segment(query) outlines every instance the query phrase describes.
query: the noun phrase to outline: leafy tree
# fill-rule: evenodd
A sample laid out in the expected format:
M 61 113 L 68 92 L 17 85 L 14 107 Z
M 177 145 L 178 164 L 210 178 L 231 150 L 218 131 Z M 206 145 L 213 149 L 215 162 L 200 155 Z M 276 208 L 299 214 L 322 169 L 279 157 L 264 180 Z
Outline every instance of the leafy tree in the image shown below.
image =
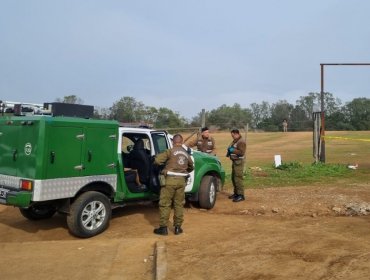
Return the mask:
M 344 110 L 340 110 L 338 111 L 333 113 L 325 119 L 326 123 L 326 130 L 355 130 L 355 129 L 349 120 L 348 115 L 345 114 Z
M 315 93 L 311 92 L 307 95 L 309 96 L 301 96 L 296 102 L 297 105 L 305 114 L 306 119 L 311 120 L 312 120 L 312 115 L 315 105 L 318 106 L 320 103 L 320 98 L 319 93 Z
M 329 116 L 336 112 L 340 111 L 341 105 L 342 103 L 340 99 L 338 98 L 334 98 L 333 94 L 328 92 L 325 92 L 324 94 L 324 98 L 325 112 L 327 116 Z
M 158 110 L 158 114 L 155 123 L 155 127 L 160 128 L 171 128 L 184 127 L 186 122 L 184 118 L 183 118 L 178 114 L 167 108 L 161 107 Z
M 213 125 L 217 126 L 221 129 L 240 128 L 244 127 L 248 123 L 250 123 L 252 116 L 251 110 L 243 108 L 238 104 L 236 103 L 231 107 L 224 104 L 218 108 L 213 110 L 209 113 L 207 122 L 209 125 Z
M 56 101 L 59 102 L 71 104 L 83 104 L 83 100 L 75 95 L 68 95 L 70 96 L 65 96 L 61 99 L 62 98 L 57 98 Z
M 366 98 L 356 98 L 351 101 L 352 102 L 347 103 L 344 110 L 345 110 L 347 116 L 349 117 L 350 123 L 356 130 L 369 130 L 370 128 L 370 99 Z
M 145 113 L 145 107 L 143 103 L 141 102 L 136 101 L 136 99 L 132 97 L 122 97 L 122 98 L 114 103 L 110 109 L 111 113 L 110 118 L 116 120 L 120 122 L 138 122 L 142 121 Z
M 110 109 L 110 113 L 109 118 L 117 120 L 121 122 L 153 124 L 153 126 L 166 128 L 167 127 L 184 127 L 187 121 L 178 114 L 167 108 L 162 107 L 158 109 L 150 106 L 146 106 L 141 102 L 132 97 L 122 97 L 121 99 L 114 103 Z
M 263 129 L 267 131 L 281 131 L 282 120 L 287 119 L 289 124 L 289 131 L 312 130 L 312 113 L 316 105 L 320 111 L 321 93 L 310 92 L 307 96 L 302 96 L 296 101 L 296 105 L 289 104 L 286 100 L 281 100 L 271 105 L 265 101 L 259 104 L 253 102 L 249 108 L 242 108 L 237 102 L 232 106 L 222 105 L 216 109 L 206 113 L 208 126 L 216 126 L 221 129 L 242 128 L 248 123 L 253 127 Z M 133 122 L 137 123 L 141 122 L 150 123 L 159 128 L 171 128 L 186 127 L 189 125 L 186 119 L 170 109 L 162 107 L 158 109 L 154 107 L 146 106 L 141 102 L 137 101 L 132 97 L 123 97 L 108 108 L 95 108 L 94 115 L 96 118 L 107 119 L 115 119 L 121 122 Z M 325 119 L 326 129 L 331 130 L 370 130 L 370 99 L 366 98 L 356 98 L 342 107 L 340 99 L 334 97 L 332 93 L 324 92 L 325 112 Z M 83 101 L 75 95 L 69 95 L 55 101 L 82 105 Z M 198 126 L 201 124 L 202 112 L 193 118 L 191 125 Z
M 314 110 L 321 110 L 321 93 L 315 92 L 311 92 L 306 96 L 301 96 L 296 102 L 297 105 L 300 106 L 302 110 L 304 110 L 305 114 L 308 119 L 312 120 L 312 114 Z M 328 117 L 329 116 L 340 109 L 341 104 L 341 100 L 338 98 L 334 98 L 332 93 L 328 92 L 324 92 L 324 107 L 325 113 Z
M 267 131 L 273 132 L 277 132 L 279 130 L 279 126 L 275 124 L 272 118 L 270 117 L 262 120 L 259 124 L 257 128 L 260 129 Z
M 293 105 L 292 105 L 285 100 L 281 100 L 276 103 L 274 103 L 271 107 L 271 120 L 272 124 L 281 129 L 283 120 L 286 119 L 289 124 L 290 120 L 290 116 L 293 109 Z
M 199 112 L 196 116 L 192 117 L 192 119 L 190 125 L 196 127 L 201 126 L 202 122 L 202 112 Z M 207 118 L 208 112 L 206 112 L 206 120 Z
M 109 119 L 111 114 L 111 113 L 110 109 L 106 108 L 94 107 L 94 118 L 99 119 Z
M 292 131 L 302 131 L 310 129 L 312 129 L 312 120 L 307 117 L 306 111 L 302 109 L 303 108 L 297 105 L 296 105 L 291 112 L 289 123 L 289 130 Z
M 251 119 L 252 125 L 252 127 L 257 128 L 263 120 L 269 118 L 271 114 L 270 106 L 268 102 L 264 101 L 261 104 L 253 103 L 250 105 L 251 109 L 252 121 Z
M 145 113 L 144 111 L 143 121 L 147 123 L 154 124 L 157 122 L 158 114 L 158 109 L 154 108 L 156 107 L 147 106 L 146 108 L 145 106 Z

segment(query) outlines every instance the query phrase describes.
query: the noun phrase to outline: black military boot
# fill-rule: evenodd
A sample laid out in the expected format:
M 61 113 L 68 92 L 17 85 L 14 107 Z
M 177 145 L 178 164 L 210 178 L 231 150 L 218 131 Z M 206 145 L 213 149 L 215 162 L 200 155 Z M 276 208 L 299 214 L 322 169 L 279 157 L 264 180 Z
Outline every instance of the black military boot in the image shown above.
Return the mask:
M 152 231 L 156 234 L 161 235 L 168 235 L 168 231 L 166 226 L 161 226 L 158 228 L 154 229 L 154 231 Z
M 237 195 L 233 200 L 233 202 L 238 202 L 246 200 L 245 199 L 244 195 Z
M 175 226 L 174 230 L 174 234 L 177 235 L 181 234 L 182 232 L 183 234 L 183 228 L 182 230 L 181 226 Z
M 237 197 L 239 195 L 235 194 L 233 194 L 227 197 L 230 199 L 233 199 Z

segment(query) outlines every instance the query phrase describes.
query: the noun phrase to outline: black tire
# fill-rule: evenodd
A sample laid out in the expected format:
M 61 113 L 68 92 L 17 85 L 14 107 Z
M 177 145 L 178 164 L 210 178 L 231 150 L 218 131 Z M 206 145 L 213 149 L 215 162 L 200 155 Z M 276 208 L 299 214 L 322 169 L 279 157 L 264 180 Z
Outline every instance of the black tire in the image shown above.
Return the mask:
M 217 189 L 217 178 L 214 178 L 216 177 L 209 175 L 207 175 L 202 178 L 200 187 L 199 192 L 199 205 L 201 208 L 208 209 L 212 209 L 214 206 L 216 201 Z
M 97 235 L 101 233 L 108 228 L 111 216 L 111 206 L 108 198 L 104 194 L 94 191 L 90 191 L 82 194 L 73 202 L 71 206 L 70 213 L 67 217 L 67 224 L 69 229 L 72 234 L 78 237 L 86 238 L 91 237 Z
M 26 208 L 19 208 L 21 214 L 26 218 L 30 220 L 39 220 L 51 218 L 56 212 L 56 208 L 54 206 L 46 204 L 36 204 Z

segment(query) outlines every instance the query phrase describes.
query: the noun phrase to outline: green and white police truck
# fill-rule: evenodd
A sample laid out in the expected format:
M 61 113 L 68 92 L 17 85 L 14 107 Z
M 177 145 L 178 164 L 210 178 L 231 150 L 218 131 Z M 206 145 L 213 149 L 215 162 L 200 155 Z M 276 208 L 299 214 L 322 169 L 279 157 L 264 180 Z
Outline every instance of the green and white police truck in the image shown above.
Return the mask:
M 80 237 L 92 237 L 104 231 L 109 225 L 112 209 L 133 202 L 147 200 L 158 201 L 160 188 L 159 177 L 160 169 L 152 164 L 154 156 L 172 146 L 171 135 L 164 131 L 142 128 L 121 127 L 117 121 L 86 119 L 87 118 L 44 115 L 34 116 L 0 116 L 0 204 L 18 207 L 22 215 L 31 220 L 38 220 L 52 217 L 56 213 L 65 214 L 69 230 L 74 235 Z M 215 205 L 217 192 L 223 187 L 225 173 L 217 157 L 188 149 L 195 163 L 195 170 L 191 173 L 185 190 L 187 199 L 198 204 L 202 208 L 210 209 Z M 136 177 L 132 170 L 137 170 L 140 181 L 147 187 L 138 187 L 135 181 Z

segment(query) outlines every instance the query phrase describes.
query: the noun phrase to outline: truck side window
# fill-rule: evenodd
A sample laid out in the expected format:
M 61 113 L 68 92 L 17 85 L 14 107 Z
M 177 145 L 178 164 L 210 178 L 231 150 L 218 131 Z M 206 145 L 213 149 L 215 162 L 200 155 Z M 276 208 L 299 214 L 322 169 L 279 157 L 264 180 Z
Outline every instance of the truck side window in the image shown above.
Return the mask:
M 156 133 L 158 134 L 152 134 L 153 143 L 155 151 L 155 154 L 161 153 L 169 148 L 166 136 L 163 134 L 162 133 L 160 134 Z

